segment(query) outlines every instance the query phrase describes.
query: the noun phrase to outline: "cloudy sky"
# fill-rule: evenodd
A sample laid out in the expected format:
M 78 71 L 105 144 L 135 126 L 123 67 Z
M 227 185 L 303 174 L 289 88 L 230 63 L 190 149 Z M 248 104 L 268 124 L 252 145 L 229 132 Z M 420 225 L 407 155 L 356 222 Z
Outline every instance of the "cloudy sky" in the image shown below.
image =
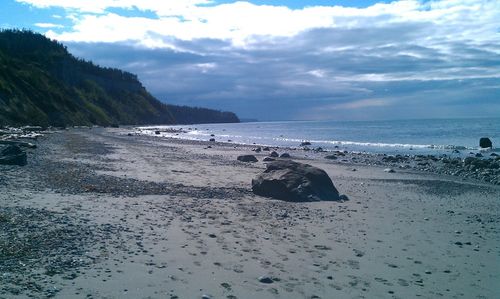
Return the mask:
M 181 0 L 2 0 L 0 12 L 0 26 L 4 28 L 30 28 L 65 43 L 73 54 L 104 66 L 117 67 L 137 74 L 149 91 L 161 100 L 169 103 L 208 107 L 233 111 L 241 117 L 263 120 L 334 119 L 349 120 L 463 117 L 500 117 L 500 0 L 390 1 L 334 0 L 299 1 L 269 0 L 247 1 Z

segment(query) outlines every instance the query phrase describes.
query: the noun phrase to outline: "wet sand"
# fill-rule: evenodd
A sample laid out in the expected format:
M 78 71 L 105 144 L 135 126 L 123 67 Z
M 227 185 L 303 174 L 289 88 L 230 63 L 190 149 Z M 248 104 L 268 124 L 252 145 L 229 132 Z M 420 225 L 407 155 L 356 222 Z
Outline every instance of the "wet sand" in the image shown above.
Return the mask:
M 292 159 L 322 168 L 329 174 L 340 193 L 347 195 L 351 200 L 344 202 L 289 203 L 256 196 L 251 192 L 251 179 L 264 170 L 263 159 L 269 152 L 253 153 L 251 147 L 126 135 L 124 129 L 67 130 L 42 138 L 37 142 L 38 148 L 29 152 L 28 165 L 24 167 L 0 166 L 0 225 L 5 233 L 0 235 L 0 298 L 203 298 L 287 298 L 498 298 L 500 275 L 500 187 L 454 177 L 401 169 L 387 174 L 382 166 L 354 165 L 319 158 L 301 151 L 291 152 Z M 235 161 L 239 154 L 256 154 L 259 163 L 247 163 Z M 270 276 L 272 283 L 259 282 L 260 276 Z

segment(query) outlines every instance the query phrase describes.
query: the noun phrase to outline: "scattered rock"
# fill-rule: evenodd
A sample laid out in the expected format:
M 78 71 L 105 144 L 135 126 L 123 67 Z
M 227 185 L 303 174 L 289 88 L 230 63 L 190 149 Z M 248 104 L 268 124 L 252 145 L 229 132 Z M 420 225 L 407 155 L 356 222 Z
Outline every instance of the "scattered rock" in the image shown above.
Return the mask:
M 270 157 L 266 157 L 262 160 L 265 162 L 275 161 L 275 159 Z
M 312 144 L 308 141 L 305 141 L 301 143 L 300 146 L 309 146 Z
M 0 164 L 9 165 L 16 165 L 23 166 L 27 164 L 27 156 L 25 152 L 21 150 L 19 146 L 15 145 L 8 145 L 7 147 L 3 148 L 0 152 Z
M 211 142 L 215 142 L 215 139 L 214 138 L 210 138 L 209 141 Z
M 286 153 L 284 153 L 279 156 L 282 158 L 290 158 L 291 157 L 290 154 Z
M 270 148 L 269 147 L 265 147 L 264 146 L 263 151 L 270 151 Z
M 161 133 L 158 129 L 156 132 L 155 130 L 155 134 L 158 135 Z
M 492 148 L 492 142 L 489 138 L 485 137 L 481 138 L 480 137 L 479 146 L 482 148 Z
M 253 155 L 241 155 L 237 157 L 238 162 L 239 161 L 246 162 L 258 162 L 258 159 Z
M 323 170 L 310 165 L 291 161 L 281 160 L 268 163 L 264 172 L 252 180 L 252 189 L 255 194 L 287 201 L 297 202 L 326 200 L 335 201 L 339 200 L 339 194 L 333 183 L 327 173 Z
M 391 173 L 395 173 L 395 170 L 391 168 L 387 168 L 383 170 L 385 171 L 383 172 Z

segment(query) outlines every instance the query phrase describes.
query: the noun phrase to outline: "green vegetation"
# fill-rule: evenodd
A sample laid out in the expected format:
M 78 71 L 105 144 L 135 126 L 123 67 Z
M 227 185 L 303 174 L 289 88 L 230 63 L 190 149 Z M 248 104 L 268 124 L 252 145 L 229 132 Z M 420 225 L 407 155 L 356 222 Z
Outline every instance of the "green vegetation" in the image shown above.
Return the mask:
M 136 75 L 116 69 L 99 67 L 90 62 L 73 57 L 62 44 L 48 39 L 43 35 L 24 30 L 2 30 L 0 34 L 0 125 L 14 125 L 69 126 L 74 125 L 153 124 L 174 124 L 228 122 L 240 122 L 234 113 L 217 111 L 208 109 L 169 105 L 160 102 L 147 91 L 138 80 Z

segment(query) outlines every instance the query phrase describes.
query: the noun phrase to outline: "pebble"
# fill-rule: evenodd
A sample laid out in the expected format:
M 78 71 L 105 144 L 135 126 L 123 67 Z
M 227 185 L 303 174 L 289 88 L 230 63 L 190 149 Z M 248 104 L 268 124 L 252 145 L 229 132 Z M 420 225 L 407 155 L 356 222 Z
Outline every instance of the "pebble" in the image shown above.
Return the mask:
M 273 283 L 273 279 L 271 277 L 267 276 L 261 276 L 258 278 L 259 282 L 267 284 Z

